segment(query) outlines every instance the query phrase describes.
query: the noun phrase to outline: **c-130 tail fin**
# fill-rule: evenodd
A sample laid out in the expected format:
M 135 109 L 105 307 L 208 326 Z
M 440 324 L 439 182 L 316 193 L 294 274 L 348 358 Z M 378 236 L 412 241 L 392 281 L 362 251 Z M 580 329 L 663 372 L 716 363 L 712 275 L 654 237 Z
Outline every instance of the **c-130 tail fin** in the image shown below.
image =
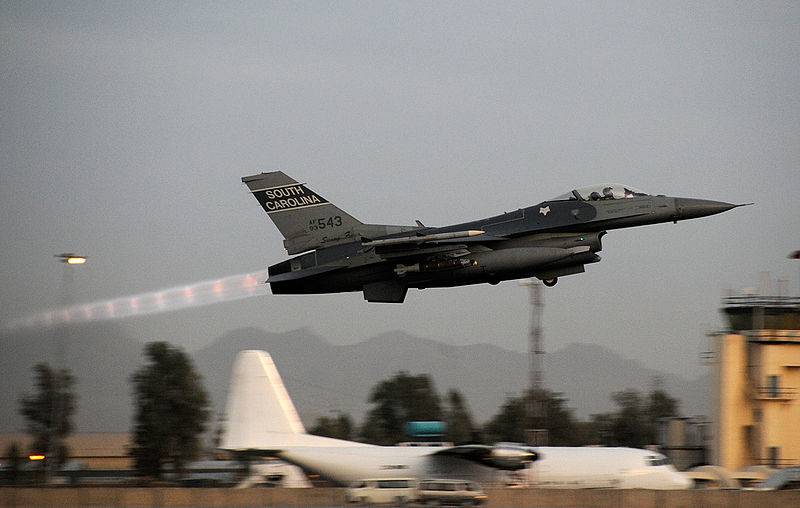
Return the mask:
M 284 245 L 287 251 L 291 255 L 356 238 L 359 230 L 364 224 L 328 201 L 318 194 L 281 171 L 276 171 L 243 177 L 242 179 L 284 237 Z
M 284 385 L 280 375 L 270 355 L 264 351 L 254 350 L 239 351 L 233 368 L 226 407 L 226 424 L 220 448 L 235 451 L 280 451 L 292 446 L 337 447 L 370 446 L 358 443 L 311 435 L 307 434 L 294 405 Z

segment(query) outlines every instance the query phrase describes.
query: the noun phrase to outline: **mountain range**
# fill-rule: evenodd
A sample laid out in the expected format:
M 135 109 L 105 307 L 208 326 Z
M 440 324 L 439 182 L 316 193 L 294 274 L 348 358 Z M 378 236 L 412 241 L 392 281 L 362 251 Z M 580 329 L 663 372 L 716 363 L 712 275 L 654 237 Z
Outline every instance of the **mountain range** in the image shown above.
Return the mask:
M 274 334 L 257 328 L 243 328 L 229 332 L 206 347 L 190 353 L 211 397 L 215 416 L 223 413 L 232 364 L 238 352 L 245 349 L 262 349 L 271 353 L 306 426 L 310 428 L 317 417 L 345 413 L 360 421 L 368 409 L 368 393 L 375 384 L 401 370 L 414 374 L 429 373 L 441 395 L 456 387 L 465 397 L 477 422 L 485 422 L 495 414 L 508 396 L 519 394 L 527 384 L 527 355 L 489 344 L 455 345 L 413 336 L 400 331 L 385 333 L 356 344 L 335 346 L 306 329 Z M 64 364 L 74 372 L 78 397 L 76 426 L 79 431 L 125 431 L 131 428 L 132 405 L 130 375 L 143 364 L 142 343 L 129 337 L 123 328 L 113 324 L 104 323 L 51 330 L 30 331 L 0 336 L 0 370 L 3 379 L 0 391 L 0 432 L 20 431 L 25 426 L 18 412 L 18 398 L 32 391 L 32 366 L 39 361 L 56 362 L 59 341 L 63 341 Z M 579 418 L 614 409 L 609 397 L 612 393 L 630 388 L 648 391 L 656 378 L 665 390 L 681 401 L 681 411 L 686 415 L 707 414 L 708 375 L 689 380 L 676 375 L 648 368 L 607 348 L 589 343 L 574 343 L 543 355 L 545 385 L 551 390 L 562 393 Z

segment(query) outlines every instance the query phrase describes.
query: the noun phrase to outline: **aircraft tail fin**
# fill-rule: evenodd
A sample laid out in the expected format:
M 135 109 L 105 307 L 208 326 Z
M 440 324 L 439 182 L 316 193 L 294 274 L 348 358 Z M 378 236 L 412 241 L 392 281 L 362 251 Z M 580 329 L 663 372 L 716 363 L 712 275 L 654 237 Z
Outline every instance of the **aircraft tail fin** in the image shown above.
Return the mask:
M 284 246 L 290 255 L 356 238 L 357 231 L 363 223 L 342 210 L 306 186 L 280 171 L 276 171 L 243 177 L 242 180 L 253 194 L 284 237 Z
M 226 408 L 226 427 L 220 448 L 228 450 L 239 450 L 279 451 L 289 446 L 345 446 L 358 444 L 307 434 L 293 403 L 286 390 L 282 380 L 270 355 L 264 351 L 246 350 L 239 353 L 234 364 Z
M 265 440 L 265 436 L 276 433 L 281 435 L 304 434 L 305 430 L 297 412 L 284 386 L 281 378 L 269 354 L 263 351 L 247 350 L 239 353 L 234 364 L 226 410 L 227 419 L 225 436 L 222 447 L 228 449 L 250 449 L 253 444 L 274 441 L 271 437 Z

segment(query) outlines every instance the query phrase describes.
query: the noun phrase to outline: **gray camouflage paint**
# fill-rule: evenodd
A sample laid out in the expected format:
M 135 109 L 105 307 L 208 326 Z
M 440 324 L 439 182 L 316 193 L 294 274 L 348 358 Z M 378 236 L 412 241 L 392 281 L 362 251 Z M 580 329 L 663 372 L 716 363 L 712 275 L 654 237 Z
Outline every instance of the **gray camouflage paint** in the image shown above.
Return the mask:
M 645 195 L 625 190 L 625 197 L 611 198 L 610 186 L 607 198 L 596 192 L 584 197 L 575 190 L 572 195 L 488 218 L 441 227 L 375 225 L 362 223 L 279 170 L 241 178 L 285 237 L 284 245 L 290 255 L 313 250 L 269 267 L 269 283 L 274 294 L 307 294 L 363 291 L 366 300 L 374 302 L 401 303 L 409 288 L 448 287 L 536 277 L 552 287 L 559 277 L 583 272 L 586 265 L 600 261 L 601 239 L 607 230 L 692 219 L 724 212 L 741 205 L 700 199 Z M 426 241 L 433 235 L 455 238 Z

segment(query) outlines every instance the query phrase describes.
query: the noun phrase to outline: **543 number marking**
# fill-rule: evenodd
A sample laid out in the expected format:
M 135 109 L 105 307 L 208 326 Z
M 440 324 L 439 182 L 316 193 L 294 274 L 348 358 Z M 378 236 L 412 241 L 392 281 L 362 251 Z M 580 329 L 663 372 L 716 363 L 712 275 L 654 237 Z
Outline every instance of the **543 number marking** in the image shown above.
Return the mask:
M 308 230 L 311 231 L 322 230 L 328 228 L 332 228 L 342 226 L 342 220 L 341 216 L 338 215 L 325 218 L 310 219 L 308 226 Z

